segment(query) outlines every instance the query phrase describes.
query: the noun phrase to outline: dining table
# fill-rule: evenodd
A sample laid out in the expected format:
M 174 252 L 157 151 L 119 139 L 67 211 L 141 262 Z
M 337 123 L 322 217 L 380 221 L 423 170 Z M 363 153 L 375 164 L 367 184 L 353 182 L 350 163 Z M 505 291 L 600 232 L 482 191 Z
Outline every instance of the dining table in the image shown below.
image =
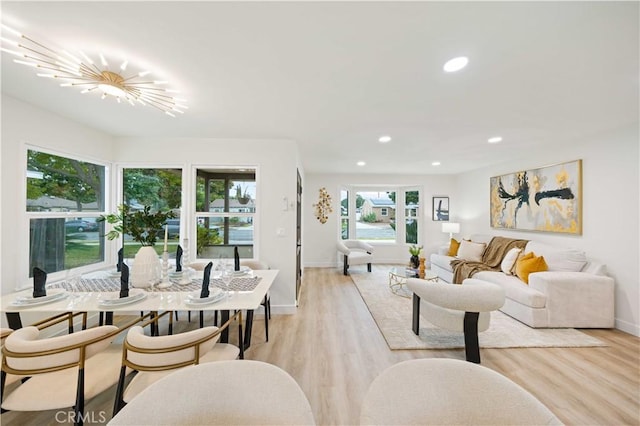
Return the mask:
M 210 296 L 206 298 L 201 298 L 202 282 L 202 272 L 195 271 L 194 275 L 188 279 L 172 280 L 165 281 L 164 285 L 155 285 L 145 288 L 129 288 L 129 297 L 120 298 L 120 278 L 114 275 L 113 271 L 95 271 L 81 276 L 50 283 L 46 285 L 47 293 L 45 297 L 33 298 L 33 289 L 27 289 L 4 295 L 0 305 L 2 310 L 6 315 L 9 327 L 15 329 L 22 328 L 21 313 L 34 312 L 58 313 L 63 312 L 98 312 L 107 313 L 107 323 L 112 322 L 112 314 L 140 311 L 158 312 L 165 311 L 220 311 L 222 325 L 228 320 L 230 311 L 246 310 L 244 344 L 242 350 L 250 347 L 253 316 L 253 311 L 259 308 L 279 272 L 276 268 L 268 270 L 246 270 L 234 277 L 227 283 L 213 273 L 209 284 Z M 220 341 L 225 344 L 229 339 L 228 328 L 221 333 Z

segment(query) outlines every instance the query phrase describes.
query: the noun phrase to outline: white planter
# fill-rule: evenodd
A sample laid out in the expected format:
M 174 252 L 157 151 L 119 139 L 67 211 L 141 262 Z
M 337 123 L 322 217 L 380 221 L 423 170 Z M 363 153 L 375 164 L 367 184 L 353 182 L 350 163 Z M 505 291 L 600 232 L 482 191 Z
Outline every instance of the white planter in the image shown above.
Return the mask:
M 161 262 L 159 257 L 152 246 L 142 246 L 135 256 L 133 265 L 132 266 L 130 285 L 136 288 L 147 288 L 159 282 L 161 277 Z

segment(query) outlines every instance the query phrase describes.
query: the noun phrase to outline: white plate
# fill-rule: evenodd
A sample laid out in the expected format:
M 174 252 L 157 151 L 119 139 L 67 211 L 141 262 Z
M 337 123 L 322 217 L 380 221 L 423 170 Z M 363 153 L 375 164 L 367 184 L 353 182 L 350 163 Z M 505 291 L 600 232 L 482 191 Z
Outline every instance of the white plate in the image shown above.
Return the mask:
M 241 266 L 239 271 L 232 271 L 232 276 L 237 277 L 246 275 L 252 272 L 252 271 L 249 267 L 245 266 Z
M 142 300 L 146 298 L 146 294 L 143 290 L 137 289 L 129 289 L 129 296 L 124 298 L 119 298 L 119 292 L 111 292 L 103 295 L 98 301 L 98 305 L 102 307 L 112 307 L 125 305 L 137 302 Z
M 224 291 L 216 287 L 210 288 L 210 296 L 204 298 L 200 298 L 200 291 L 197 291 L 189 293 L 185 301 L 186 304 L 195 305 L 199 305 L 213 303 L 223 299 L 225 295 Z
M 35 306 L 49 303 L 53 302 L 58 301 L 67 297 L 68 293 L 63 289 L 49 289 L 47 295 L 45 296 L 35 298 L 31 295 L 18 297 L 12 303 L 11 301 L 11 306 Z

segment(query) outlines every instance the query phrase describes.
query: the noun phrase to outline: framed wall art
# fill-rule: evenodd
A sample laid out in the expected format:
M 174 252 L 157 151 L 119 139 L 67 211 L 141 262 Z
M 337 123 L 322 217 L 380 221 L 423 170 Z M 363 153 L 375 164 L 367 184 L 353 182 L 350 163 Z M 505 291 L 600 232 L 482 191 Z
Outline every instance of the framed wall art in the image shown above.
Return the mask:
M 491 227 L 517 230 L 551 232 L 581 235 L 582 231 L 582 160 L 574 161 L 521 171 L 490 178 L 490 223 Z
M 432 221 L 449 221 L 449 197 L 432 197 Z

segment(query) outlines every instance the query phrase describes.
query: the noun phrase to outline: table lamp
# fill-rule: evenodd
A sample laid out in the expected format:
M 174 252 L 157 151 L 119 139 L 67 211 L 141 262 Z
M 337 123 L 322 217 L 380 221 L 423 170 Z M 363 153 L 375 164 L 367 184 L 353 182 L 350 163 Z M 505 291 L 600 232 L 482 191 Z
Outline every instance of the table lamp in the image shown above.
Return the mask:
M 449 239 L 452 239 L 452 235 L 455 233 L 459 233 L 460 229 L 460 224 L 458 223 L 447 222 L 442 224 L 442 232 L 449 233 Z

